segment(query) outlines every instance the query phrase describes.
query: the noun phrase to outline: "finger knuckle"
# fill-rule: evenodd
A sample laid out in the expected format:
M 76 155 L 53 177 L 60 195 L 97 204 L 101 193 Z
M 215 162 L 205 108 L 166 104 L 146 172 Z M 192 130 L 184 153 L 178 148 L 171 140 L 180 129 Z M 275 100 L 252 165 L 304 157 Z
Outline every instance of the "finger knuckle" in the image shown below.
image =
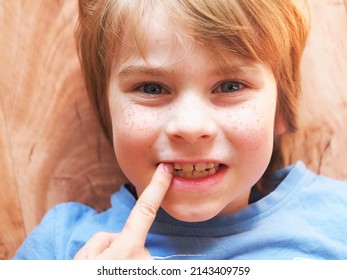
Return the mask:
M 108 240 L 110 241 L 114 239 L 118 234 L 119 233 L 107 232 L 99 232 L 95 233 L 92 237 L 91 240 L 93 240 L 97 242 L 99 241 Z
M 138 205 L 138 209 L 142 215 L 150 219 L 153 219 L 156 215 L 157 209 L 154 205 L 149 202 L 144 201 L 140 201 Z

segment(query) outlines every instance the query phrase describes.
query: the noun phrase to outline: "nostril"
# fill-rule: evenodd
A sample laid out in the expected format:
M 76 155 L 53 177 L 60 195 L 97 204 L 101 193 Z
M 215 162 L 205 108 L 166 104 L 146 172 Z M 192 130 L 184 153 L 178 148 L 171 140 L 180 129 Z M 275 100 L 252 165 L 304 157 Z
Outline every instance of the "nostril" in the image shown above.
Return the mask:
M 217 125 L 212 117 L 208 117 L 204 114 L 202 117 L 202 112 L 201 114 L 192 116 L 185 114 L 182 116 L 177 114 L 168 121 L 166 125 L 166 133 L 168 137 L 172 140 L 177 141 L 184 141 L 188 143 L 195 143 L 199 141 L 209 141 L 215 137 L 217 133 Z
M 172 127 L 166 130 L 166 132 L 168 136 L 171 140 L 178 141 L 184 141 L 190 143 L 195 143 L 200 141 L 205 142 L 209 141 L 215 138 L 217 133 L 216 134 L 216 129 L 212 128 L 204 127 L 196 127 L 176 126 L 172 126 Z
M 208 140 L 211 139 L 211 135 L 209 135 L 205 134 L 207 135 L 203 135 L 200 137 L 204 140 Z
M 208 134 L 198 135 L 193 132 L 189 133 L 189 132 L 185 133 L 182 133 L 170 135 L 169 138 L 170 138 L 175 141 L 184 141 L 188 143 L 193 143 L 191 144 L 198 142 L 207 142 L 212 140 L 215 136 L 211 134 L 209 136 Z

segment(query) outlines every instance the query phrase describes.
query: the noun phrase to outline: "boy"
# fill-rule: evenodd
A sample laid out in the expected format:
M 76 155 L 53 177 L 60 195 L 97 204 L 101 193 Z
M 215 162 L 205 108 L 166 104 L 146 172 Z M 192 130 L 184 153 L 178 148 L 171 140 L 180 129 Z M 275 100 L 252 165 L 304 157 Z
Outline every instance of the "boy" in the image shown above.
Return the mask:
M 294 131 L 299 87 L 299 67 L 308 32 L 304 12 L 307 3 L 302 1 L 252 0 L 147 1 L 95 0 L 79 2 L 80 14 L 77 39 L 88 92 L 107 135 L 112 142 L 117 160 L 129 182 L 111 197 L 112 208 L 100 214 L 87 206 L 75 203 L 62 204 L 47 213 L 41 224 L 30 235 L 19 250 L 15 258 L 40 259 L 290 259 L 298 258 L 347 259 L 347 205 L 347 184 L 313 174 L 301 163 L 279 170 L 280 153 L 277 147 L 282 134 Z

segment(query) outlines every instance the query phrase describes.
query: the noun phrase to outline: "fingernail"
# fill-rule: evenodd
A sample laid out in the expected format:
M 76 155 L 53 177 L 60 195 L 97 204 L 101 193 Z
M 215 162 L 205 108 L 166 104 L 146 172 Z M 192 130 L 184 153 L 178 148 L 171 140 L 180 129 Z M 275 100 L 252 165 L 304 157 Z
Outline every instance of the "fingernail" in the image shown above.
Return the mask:
M 163 167 L 165 171 L 171 174 L 173 174 L 173 166 L 172 165 L 167 163 L 163 163 Z

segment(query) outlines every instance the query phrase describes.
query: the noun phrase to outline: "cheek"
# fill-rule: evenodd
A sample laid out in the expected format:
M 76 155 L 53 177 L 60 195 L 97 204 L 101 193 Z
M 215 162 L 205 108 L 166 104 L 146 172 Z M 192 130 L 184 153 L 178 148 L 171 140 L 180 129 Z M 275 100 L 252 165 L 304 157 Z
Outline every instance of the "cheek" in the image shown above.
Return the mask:
M 149 114 L 140 108 L 136 108 L 136 106 L 126 106 L 122 108 L 114 108 L 115 113 L 113 115 L 111 112 L 112 118 L 112 124 L 113 130 L 114 144 L 116 155 L 120 153 L 125 153 L 138 154 L 140 157 L 140 154 L 144 154 L 146 150 L 150 148 L 153 141 L 154 135 L 156 135 L 156 125 L 155 127 L 156 120 L 155 115 Z
M 155 163 L 155 159 L 152 158 L 153 153 L 151 153 L 153 144 L 156 140 L 159 130 L 158 119 L 156 115 L 133 104 L 119 104 L 114 102 L 110 107 L 112 122 L 114 151 L 118 164 L 129 181 L 141 189 L 149 182 L 153 167 L 151 164 Z
M 233 113 L 229 113 L 228 120 L 228 129 L 230 141 L 237 145 L 239 149 L 254 155 L 255 152 L 266 153 L 272 152 L 274 131 L 274 124 L 275 110 L 271 108 L 265 108 L 258 105 L 246 105 Z

